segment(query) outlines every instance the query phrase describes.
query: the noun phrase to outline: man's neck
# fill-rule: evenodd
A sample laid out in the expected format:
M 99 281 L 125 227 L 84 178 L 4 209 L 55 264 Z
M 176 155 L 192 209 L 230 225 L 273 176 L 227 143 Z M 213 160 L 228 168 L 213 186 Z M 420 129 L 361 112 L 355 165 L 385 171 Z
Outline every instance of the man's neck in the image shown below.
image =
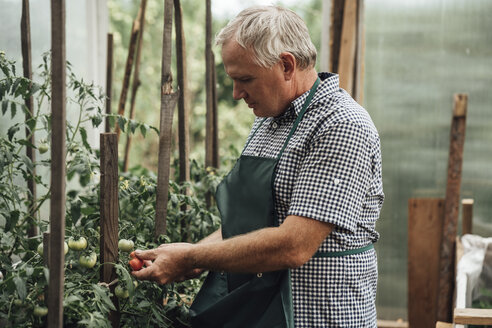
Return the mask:
M 318 75 L 315 69 L 314 68 L 310 68 L 305 70 L 297 72 L 297 85 L 296 87 L 295 98 L 297 98 L 303 94 L 307 91 L 311 89 L 315 82 L 318 77 Z

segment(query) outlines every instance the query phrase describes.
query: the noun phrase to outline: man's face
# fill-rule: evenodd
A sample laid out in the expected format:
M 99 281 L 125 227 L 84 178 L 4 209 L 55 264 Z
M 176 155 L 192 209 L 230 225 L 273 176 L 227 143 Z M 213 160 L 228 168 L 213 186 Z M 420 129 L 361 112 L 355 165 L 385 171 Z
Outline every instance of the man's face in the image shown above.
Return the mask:
M 238 100 L 243 99 L 258 117 L 275 117 L 281 115 L 289 105 L 291 101 L 289 90 L 290 83 L 285 77 L 282 61 L 280 61 L 271 68 L 265 68 L 258 65 L 253 61 L 253 55 L 251 50 L 244 49 L 235 41 L 229 41 L 222 46 L 222 57 L 226 72 L 233 79 L 233 99 Z

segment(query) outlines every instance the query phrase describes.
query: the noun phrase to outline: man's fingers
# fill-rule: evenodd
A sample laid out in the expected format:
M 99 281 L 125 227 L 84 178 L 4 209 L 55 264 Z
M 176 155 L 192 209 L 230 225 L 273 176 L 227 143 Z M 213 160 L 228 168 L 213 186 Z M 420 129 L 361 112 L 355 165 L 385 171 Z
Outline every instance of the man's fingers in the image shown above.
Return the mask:
M 135 254 L 139 259 L 144 260 L 154 260 L 157 256 L 157 255 L 154 249 L 150 249 L 152 250 L 147 250 L 145 251 L 141 250 L 137 250 L 136 249 Z

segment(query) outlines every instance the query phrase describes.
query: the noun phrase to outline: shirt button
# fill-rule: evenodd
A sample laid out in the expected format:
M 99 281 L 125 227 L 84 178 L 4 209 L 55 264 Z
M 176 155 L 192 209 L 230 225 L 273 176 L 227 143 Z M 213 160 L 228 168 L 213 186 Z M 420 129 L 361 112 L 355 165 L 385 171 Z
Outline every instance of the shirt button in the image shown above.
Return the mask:
M 275 122 L 272 123 L 272 128 L 275 129 L 278 127 L 278 124 Z

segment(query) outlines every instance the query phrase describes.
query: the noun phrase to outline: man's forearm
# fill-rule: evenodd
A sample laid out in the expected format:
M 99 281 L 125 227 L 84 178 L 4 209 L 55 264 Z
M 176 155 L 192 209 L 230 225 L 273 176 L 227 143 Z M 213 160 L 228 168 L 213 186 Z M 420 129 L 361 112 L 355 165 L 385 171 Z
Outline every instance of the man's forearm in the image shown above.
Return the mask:
M 222 235 L 221 228 L 219 228 L 219 229 L 209 235 L 198 242 L 198 244 L 201 244 L 213 242 L 217 242 L 222 240 Z
M 266 228 L 225 240 L 193 245 L 186 254 L 187 259 L 193 267 L 197 267 L 215 271 L 240 272 L 263 272 L 298 267 L 308 261 L 326 237 L 333 229 L 333 225 L 305 218 L 292 216 L 287 218 L 282 225 L 278 227 Z

